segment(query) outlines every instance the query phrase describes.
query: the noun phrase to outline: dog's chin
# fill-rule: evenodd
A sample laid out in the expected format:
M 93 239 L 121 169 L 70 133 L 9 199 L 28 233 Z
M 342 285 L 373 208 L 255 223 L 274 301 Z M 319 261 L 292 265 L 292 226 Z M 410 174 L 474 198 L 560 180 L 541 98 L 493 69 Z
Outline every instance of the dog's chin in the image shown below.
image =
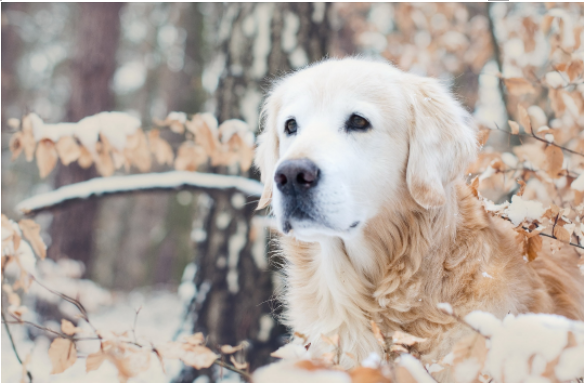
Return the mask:
M 350 236 L 357 231 L 360 223 L 358 220 L 341 228 L 336 227 L 327 223 L 309 219 L 310 220 L 290 218 L 279 220 L 279 224 L 281 232 L 288 236 L 293 237 L 301 241 L 308 242 L 314 242 L 322 240 L 325 238 L 336 237 L 344 238 Z

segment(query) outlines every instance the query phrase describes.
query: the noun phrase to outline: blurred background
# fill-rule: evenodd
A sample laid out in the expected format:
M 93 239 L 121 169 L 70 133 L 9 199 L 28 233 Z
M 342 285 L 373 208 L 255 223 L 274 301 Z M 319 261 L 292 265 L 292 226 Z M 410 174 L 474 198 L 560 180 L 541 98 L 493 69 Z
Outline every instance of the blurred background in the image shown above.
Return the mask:
M 58 164 L 48 177 L 41 180 L 36 164 L 21 157 L 12 162 L 8 144 L 14 131 L 6 122 L 34 111 L 47 123 L 74 122 L 102 111 L 124 111 L 139 118 L 146 132 L 173 111 L 189 113 L 210 112 L 220 121 L 242 119 L 257 133 L 260 103 L 272 80 L 288 72 L 324 58 L 361 54 L 385 58 L 402 70 L 443 80 L 482 126 L 503 127 L 514 114 L 497 74 L 512 77 L 547 71 L 551 40 L 539 28 L 550 8 L 558 8 L 561 15 L 550 27 L 552 31 L 570 27 L 574 46 L 582 48 L 583 4 L 479 3 L 254 3 L 2 3 L 2 213 L 17 221 L 23 215 L 14 208 L 21 200 L 73 183 L 100 177 L 94 168 Z M 51 266 L 63 279 L 82 279 L 87 296 L 97 319 L 105 324 L 134 321 L 134 308 L 146 307 L 140 318 L 146 331 L 158 329 L 167 339 L 200 330 L 210 337 L 210 344 L 235 344 L 248 339 L 247 359 L 254 367 L 269 362 L 269 354 L 286 340 L 286 330 L 277 324 L 279 305 L 272 293 L 281 286 L 277 260 L 251 263 L 255 252 L 270 253 L 270 227 L 255 224 L 253 198 L 242 209 L 232 194 L 192 190 L 172 190 L 103 197 L 76 202 L 33 216 L 41 226 Z M 153 380 L 218 380 L 216 370 L 196 371 L 177 366 Z M 69 312 L 50 300 L 38 298 L 34 305 L 40 321 L 56 321 Z M 226 265 L 231 237 L 240 230 L 239 223 L 244 223 L 248 238 L 233 266 Z M 205 164 L 198 171 L 241 176 L 259 180 L 257 172 Z M 15 379 L 3 369 L 11 362 L 3 336 L 2 351 L 2 381 Z M 514 144 L 504 135 L 490 138 L 490 145 L 500 150 Z M 160 133 L 176 150 L 184 138 L 170 130 Z M 21 339 L 32 352 L 39 333 L 22 331 Z M 226 282 L 231 267 L 237 269 L 239 285 L 235 292 Z M 150 172 L 167 172 L 169 167 L 154 165 Z M 214 223 L 225 230 L 212 231 Z M 218 223 L 228 217 L 222 228 Z

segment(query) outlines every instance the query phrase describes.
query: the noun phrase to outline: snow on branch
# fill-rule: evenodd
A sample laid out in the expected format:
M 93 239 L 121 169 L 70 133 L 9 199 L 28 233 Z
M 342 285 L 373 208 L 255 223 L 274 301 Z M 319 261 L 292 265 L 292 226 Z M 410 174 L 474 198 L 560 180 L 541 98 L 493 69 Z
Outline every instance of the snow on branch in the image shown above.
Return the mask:
M 248 196 L 260 197 L 263 185 L 255 180 L 237 176 L 181 171 L 172 171 L 161 173 L 138 174 L 125 176 L 114 176 L 102 178 L 95 178 L 87 181 L 65 186 L 53 191 L 32 197 L 19 203 L 16 208 L 26 214 L 47 209 L 74 199 L 83 199 L 92 196 L 130 192 L 141 190 L 166 189 L 172 189 L 182 187 L 191 187 L 199 189 L 212 190 L 217 189 L 221 190 L 236 189 Z

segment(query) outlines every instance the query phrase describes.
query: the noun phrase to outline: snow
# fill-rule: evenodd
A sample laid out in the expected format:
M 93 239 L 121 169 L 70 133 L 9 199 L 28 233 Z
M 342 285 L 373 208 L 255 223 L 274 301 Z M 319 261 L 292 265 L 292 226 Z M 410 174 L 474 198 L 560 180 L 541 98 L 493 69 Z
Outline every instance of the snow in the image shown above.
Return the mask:
M 438 303 L 437 306 L 437 308 L 443 311 L 448 314 L 453 314 L 453 310 L 452 306 L 448 303 Z
M 528 201 L 523 199 L 519 196 L 516 195 L 512 197 L 511 204 L 507 208 L 506 212 L 508 217 L 512 223 L 516 226 L 520 225 L 525 219 L 532 220 L 540 219 L 546 211 L 541 202 L 535 201 Z
M 419 360 L 409 354 L 402 354 L 399 359 L 398 363 L 409 371 L 409 372 L 418 383 L 434 383 L 436 382 L 427 372 Z
M 88 150 L 93 151 L 95 145 L 101 132 L 117 150 L 123 150 L 126 143 L 126 137 L 134 133 L 141 125 L 140 120 L 126 113 L 113 111 L 115 112 L 103 112 L 85 118 L 76 123 L 45 124 L 39 116 L 33 113 L 28 115 L 31 121 L 34 136 L 36 141 L 44 139 L 49 139 L 56 143 L 61 137 L 68 136 L 75 136 Z
M 584 186 L 583 173 L 581 173 L 578 178 L 574 180 L 571 184 L 571 188 L 577 191 L 582 192 L 583 192 L 584 188 Z
M 497 319 L 494 315 L 478 311 L 474 311 L 465 317 L 465 321 L 484 335 L 489 337 L 490 347 L 484 369 L 486 373 L 492 376 L 495 381 L 519 382 L 533 381 L 541 376 L 547 363 L 560 356 L 559 365 L 554 369 L 558 379 L 564 381 L 575 379 L 583 375 L 583 322 L 573 321 L 558 315 L 542 314 L 534 314 L 508 315 L 502 320 Z M 569 344 L 569 332 L 572 332 L 578 345 L 565 349 Z M 532 357 L 532 367 L 528 364 Z
M 25 213 L 54 206 L 69 200 L 80 198 L 87 198 L 93 195 L 99 196 L 103 194 L 116 193 L 146 189 L 161 189 L 178 188 L 182 186 L 187 186 L 211 189 L 229 189 L 234 188 L 239 190 L 248 196 L 260 197 L 263 189 L 261 182 L 237 176 L 181 171 L 173 171 L 169 172 L 141 174 L 122 176 L 114 176 L 103 178 L 95 178 L 84 182 L 68 185 L 53 191 L 32 197 L 21 202 L 15 208 Z

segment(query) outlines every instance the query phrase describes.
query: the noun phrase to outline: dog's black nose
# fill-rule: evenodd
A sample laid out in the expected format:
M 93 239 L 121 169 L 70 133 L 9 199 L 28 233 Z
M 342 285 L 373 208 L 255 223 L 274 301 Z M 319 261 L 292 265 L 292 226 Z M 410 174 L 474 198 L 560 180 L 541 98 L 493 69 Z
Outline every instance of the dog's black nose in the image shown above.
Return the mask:
M 315 186 L 319 179 L 320 171 L 316 164 L 308 159 L 295 159 L 282 162 L 275 173 L 274 180 L 278 189 L 284 194 L 290 194 L 294 190 L 301 192 L 309 189 Z

